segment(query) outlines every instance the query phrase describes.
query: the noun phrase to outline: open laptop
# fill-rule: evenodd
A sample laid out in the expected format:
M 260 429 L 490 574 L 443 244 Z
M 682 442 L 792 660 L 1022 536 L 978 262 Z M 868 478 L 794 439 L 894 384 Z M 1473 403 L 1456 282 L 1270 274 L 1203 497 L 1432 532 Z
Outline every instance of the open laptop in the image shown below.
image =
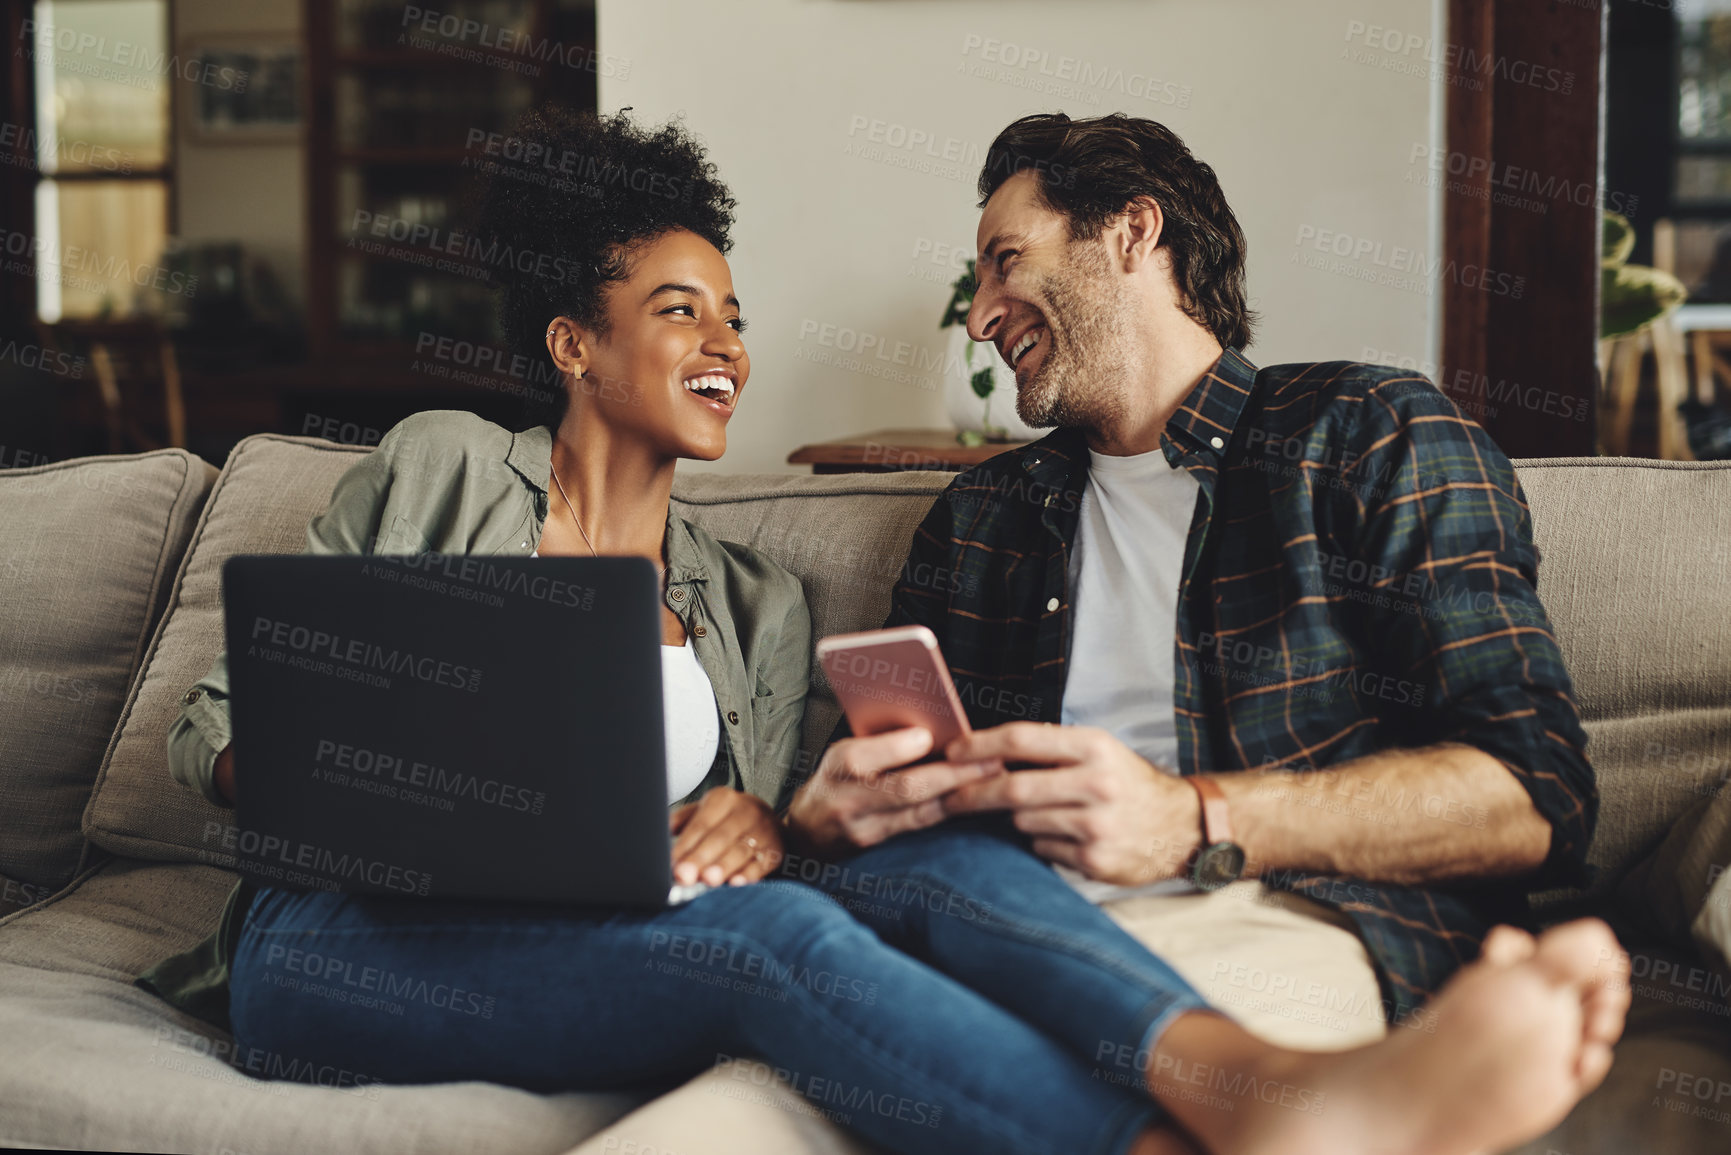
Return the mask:
M 696 892 L 672 886 L 663 722 L 660 603 L 654 566 L 642 558 L 515 558 L 427 553 L 419 555 L 237 556 L 223 570 L 239 834 L 237 869 L 260 885 L 391 895 L 658 908 Z

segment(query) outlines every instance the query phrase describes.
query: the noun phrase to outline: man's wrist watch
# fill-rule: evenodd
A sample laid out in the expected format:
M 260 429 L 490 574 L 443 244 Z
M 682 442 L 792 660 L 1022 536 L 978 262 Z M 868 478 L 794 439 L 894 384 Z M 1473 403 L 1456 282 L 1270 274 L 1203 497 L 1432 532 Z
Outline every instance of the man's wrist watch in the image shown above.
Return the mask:
M 1243 875 L 1246 859 L 1243 849 L 1233 841 L 1227 800 L 1218 783 L 1203 775 L 1192 775 L 1185 778 L 1195 789 L 1200 799 L 1203 831 L 1202 843 L 1192 871 L 1192 882 L 1200 889 L 1207 891 L 1217 890 L 1238 879 Z

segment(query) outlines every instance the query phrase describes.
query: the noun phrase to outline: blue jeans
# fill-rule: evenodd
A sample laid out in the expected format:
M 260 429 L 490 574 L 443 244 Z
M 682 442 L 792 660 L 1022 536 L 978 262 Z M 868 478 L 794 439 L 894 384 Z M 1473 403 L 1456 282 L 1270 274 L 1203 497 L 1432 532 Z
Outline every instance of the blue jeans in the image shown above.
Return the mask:
M 790 858 L 779 878 L 711 892 L 660 913 L 633 913 L 261 890 L 248 911 L 231 971 L 231 1016 L 238 1049 L 256 1072 L 349 1085 L 486 1080 L 544 1092 L 671 1085 L 733 1056 L 762 1058 L 822 1113 L 892 1150 L 911 1153 L 988 1150 L 1116 1155 L 1159 1116 L 1139 1084 L 1148 1048 L 1175 1016 L 1204 1005 L 1191 987 L 1069 887 L 1000 823 L 972 820 L 902 836 L 833 866 Z

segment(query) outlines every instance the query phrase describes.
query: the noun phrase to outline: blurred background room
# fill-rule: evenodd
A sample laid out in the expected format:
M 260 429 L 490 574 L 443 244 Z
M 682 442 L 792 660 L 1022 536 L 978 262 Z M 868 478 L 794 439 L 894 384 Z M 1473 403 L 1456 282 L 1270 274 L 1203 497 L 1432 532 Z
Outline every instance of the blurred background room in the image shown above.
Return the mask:
M 415 410 L 460 407 L 515 428 L 524 392 L 547 384 L 541 351 L 504 348 L 483 269 L 460 259 L 465 197 L 521 111 L 540 99 L 688 124 L 740 200 L 732 270 L 751 325 L 752 387 L 717 468 L 736 473 L 959 467 L 1026 437 L 991 349 L 971 347 L 954 319 L 966 307 L 979 165 L 995 132 L 1028 111 L 1125 112 L 1164 121 L 1216 169 L 1247 236 L 1257 364 L 1337 358 L 1399 364 L 1432 377 L 1515 458 L 1602 454 L 1688 458 L 1731 457 L 1731 0 L 1065 0 L 739 0 L 0 0 L 6 38 L 0 155 L 0 468 L 181 445 L 219 465 L 239 438 L 267 431 L 367 445 Z

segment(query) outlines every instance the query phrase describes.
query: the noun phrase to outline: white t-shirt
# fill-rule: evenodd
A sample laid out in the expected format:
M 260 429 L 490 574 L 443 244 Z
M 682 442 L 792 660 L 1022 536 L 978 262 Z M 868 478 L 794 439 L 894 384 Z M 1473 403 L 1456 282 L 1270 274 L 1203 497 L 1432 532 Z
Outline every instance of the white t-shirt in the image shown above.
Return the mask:
M 675 803 L 697 788 L 704 780 L 713 764 L 720 741 L 720 722 L 712 685 L 697 658 L 689 634 L 682 646 L 661 646 L 668 798 Z M 539 557 L 538 549 L 529 556 Z
M 1171 467 L 1159 449 L 1125 458 L 1090 452 L 1090 473 L 1082 498 L 1068 577 L 1073 607 L 1073 629 L 1060 722 L 1103 728 L 1162 770 L 1177 773 L 1178 749 L 1174 704 L 1176 614 L 1185 548 L 1197 504 L 1199 484 L 1187 469 Z M 1096 903 L 1137 894 L 1189 892 L 1195 888 L 1186 880 L 1170 880 L 1130 889 L 1090 880 L 1060 865 L 1057 870 L 1083 895 Z

